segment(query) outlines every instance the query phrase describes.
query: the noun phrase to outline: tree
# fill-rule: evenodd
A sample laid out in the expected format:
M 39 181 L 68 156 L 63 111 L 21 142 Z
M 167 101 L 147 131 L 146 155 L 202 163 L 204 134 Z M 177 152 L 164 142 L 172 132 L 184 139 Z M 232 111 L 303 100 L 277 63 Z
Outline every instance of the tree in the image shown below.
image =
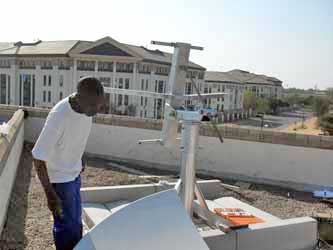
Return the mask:
M 117 111 L 116 106 L 112 101 L 109 106 L 109 108 L 110 112 L 108 113 L 113 114 L 117 114 L 118 112 Z
M 264 113 L 268 111 L 269 109 L 269 104 L 268 100 L 267 100 L 263 98 L 257 98 L 256 101 L 256 111 L 259 112 Z
M 313 109 L 317 116 L 319 116 L 319 117 L 329 112 L 329 107 L 330 103 L 329 98 L 325 97 L 317 97 L 315 98 L 314 99 L 314 104 Z
M 333 104 L 333 87 L 329 87 L 331 88 L 327 88 L 326 93 L 328 97 L 331 104 Z
M 324 131 L 328 132 L 331 137 L 333 134 L 333 113 L 328 113 L 322 116 L 318 119 L 318 124 L 322 129 Z
M 274 98 L 270 98 L 272 99 L 269 99 L 269 109 L 274 113 L 272 114 L 277 114 L 279 109 L 280 105 L 282 106 L 282 101 L 278 99 Z
M 293 106 L 300 103 L 301 101 L 301 97 L 297 94 L 293 94 L 286 96 L 284 99 L 284 101 L 290 105 L 291 106 Z
M 128 116 L 135 116 L 136 114 L 136 106 L 132 104 L 130 104 L 126 109 L 126 111 L 125 111 Z
M 314 102 L 314 97 L 313 96 L 309 96 L 305 98 L 302 102 L 305 106 L 313 106 Z
M 245 110 L 249 110 L 250 109 L 255 110 L 256 108 L 256 98 L 252 92 L 247 90 L 244 92 L 243 103 L 243 107 Z

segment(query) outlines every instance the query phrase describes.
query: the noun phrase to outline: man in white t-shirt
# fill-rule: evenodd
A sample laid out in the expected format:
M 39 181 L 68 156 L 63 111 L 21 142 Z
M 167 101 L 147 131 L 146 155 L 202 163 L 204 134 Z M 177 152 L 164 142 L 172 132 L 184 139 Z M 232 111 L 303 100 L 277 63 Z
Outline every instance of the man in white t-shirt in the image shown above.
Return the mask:
M 98 79 L 91 77 L 84 77 L 78 83 L 77 88 L 77 92 L 62 100 L 53 107 L 48 116 L 42 131 L 32 151 L 34 165 L 45 192 L 49 208 L 53 215 L 54 220 L 53 233 L 55 244 L 57 250 L 72 250 L 82 237 L 82 225 L 80 189 L 80 174 L 84 165 L 82 158 L 90 131 L 92 124 L 92 117 L 98 112 L 102 111 L 104 104 L 104 92 L 103 87 Z

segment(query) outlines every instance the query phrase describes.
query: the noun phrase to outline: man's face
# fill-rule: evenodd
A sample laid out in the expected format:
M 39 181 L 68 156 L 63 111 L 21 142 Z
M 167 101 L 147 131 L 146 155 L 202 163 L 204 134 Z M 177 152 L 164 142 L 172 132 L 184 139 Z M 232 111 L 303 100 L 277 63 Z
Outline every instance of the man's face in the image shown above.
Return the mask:
M 95 115 L 100 112 L 102 112 L 104 111 L 105 101 L 104 95 L 100 95 L 102 96 L 85 96 L 87 97 L 80 96 L 79 100 L 80 104 L 81 111 L 85 114 L 90 117 Z

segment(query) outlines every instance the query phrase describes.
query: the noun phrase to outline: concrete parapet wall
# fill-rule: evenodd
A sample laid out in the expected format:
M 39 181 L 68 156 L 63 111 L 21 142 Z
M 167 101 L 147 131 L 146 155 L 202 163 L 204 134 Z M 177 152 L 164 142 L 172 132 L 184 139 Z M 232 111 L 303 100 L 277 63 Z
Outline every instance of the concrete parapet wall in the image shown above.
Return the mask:
M 4 226 L 6 219 L 7 212 L 12 190 L 14 185 L 17 171 L 23 147 L 24 137 L 24 114 L 22 110 L 19 110 L 14 113 L 13 117 L 9 120 L 8 124 L 10 128 L 8 135 L 4 135 L 0 137 L 0 235 Z
M 288 187 L 300 190 L 314 190 L 319 188 L 328 187 L 333 188 L 332 178 L 333 174 L 333 161 L 332 150 L 317 148 L 301 147 L 241 140 L 225 139 L 222 145 L 217 138 L 208 136 L 200 136 L 199 141 L 200 147 L 197 152 L 197 172 L 221 178 L 229 178 L 260 183 L 274 184 Z M 92 129 L 86 148 L 86 152 L 93 155 L 108 159 L 122 159 L 135 164 L 145 167 L 159 168 L 165 170 L 179 171 L 179 146 L 169 149 L 156 144 L 145 144 L 139 145 L 137 140 L 144 139 L 152 139 L 160 137 L 160 131 L 120 126 L 112 126 L 98 123 L 94 123 Z M 26 140 L 33 142 L 37 139 L 44 123 L 44 119 L 31 117 L 25 123 Z
M 295 133 L 280 132 L 270 129 L 250 128 L 252 129 L 237 127 L 233 127 L 222 125 L 218 125 L 217 127 L 224 138 L 275 144 L 280 144 L 294 146 L 308 147 L 328 149 L 333 149 L 333 137 L 327 136 L 304 135 Z M 97 124 L 110 125 L 131 128 L 138 128 L 152 130 L 161 130 L 162 126 L 162 120 L 147 119 L 123 116 L 98 114 L 93 121 Z M 28 112 L 31 117 L 38 118 L 45 118 L 50 110 L 47 109 L 24 107 Z M 200 136 L 217 137 L 217 133 L 210 123 L 202 123 L 200 130 Z M 18 106 L 0 105 L 0 115 L 9 117 L 19 108 Z

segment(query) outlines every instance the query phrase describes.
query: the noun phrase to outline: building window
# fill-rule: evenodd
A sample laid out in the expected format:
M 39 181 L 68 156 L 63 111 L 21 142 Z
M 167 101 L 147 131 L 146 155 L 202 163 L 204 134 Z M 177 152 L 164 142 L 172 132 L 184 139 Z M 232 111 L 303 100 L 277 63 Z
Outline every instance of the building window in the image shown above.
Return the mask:
M 6 90 L 6 81 L 7 75 L 5 74 L 0 74 L 0 88 L 1 92 L 0 101 L 1 104 L 6 104 L 6 96 L 7 98 L 6 92 L 7 88 Z
M 52 62 L 50 61 L 42 61 L 41 68 L 41 69 L 45 70 L 44 69 L 48 70 L 53 69 Z
M 47 84 L 47 75 L 44 75 L 43 78 L 43 86 L 46 86 Z
M 48 102 L 51 103 L 51 91 L 48 91 Z
M 158 93 L 163 93 L 164 91 L 164 82 L 163 81 L 159 81 L 158 86 Z
M 46 100 L 46 91 L 43 91 L 43 101 L 45 104 Z
M 19 62 L 19 68 L 22 69 L 35 69 L 36 67 L 35 63 L 34 61 L 26 60 L 22 60 L 20 61 Z
M 22 91 L 23 79 L 23 75 L 20 74 L 19 81 L 19 105 L 22 105 L 22 100 L 21 102 L 22 96 Z
M 141 90 L 144 90 L 144 79 L 142 79 L 141 84 Z
M 208 88 L 206 86 L 204 89 L 204 93 L 208 93 Z
M 11 104 L 10 93 L 11 95 L 11 80 L 10 82 L 11 79 L 9 74 L 8 77 L 8 104 Z
M 151 69 L 150 65 L 146 64 L 140 64 L 139 67 L 139 73 L 145 74 L 149 74 L 151 73 Z
M 63 92 L 60 92 L 59 95 L 59 100 L 62 100 L 63 98 Z
M 64 77 L 63 75 L 60 75 L 59 82 L 59 86 L 62 87 L 63 87 Z
M 78 61 L 77 64 L 77 70 L 86 71 L 95 71 L 95 62 L 93 61 Z
M 199 73 L 198 78 L 202 80 L 203 78 L 204 80 L 204 72 L 202 71 L 200 72 Z
M 113 62 L 99 62 L 98 65 L 98 71 L 109 72 L 113 72 Z
M 148 90 L 148 80 L 146 80 L 146 86 L 145 90 Z
M 192 84 L 188 82 L 187 81 L 185 88 L 185 94 L 191 94 L 192 90 Z
M 167 76 L 169 73 L 169 68 L 165 67 L 156 67 L 156 69 L 155 74 L 159 75 L 163 75 Z
M 118 88 L 122 89 L 123 87 L 123 78 L 119 78 L 118 84 Z
M 35 104 L 35 87 L 36 83 L 35 85 L 36 82 L 35 75 L 32 75 L 32 103 L 31 104 L 34 108 Z
M 8 60 L 0 60 L 0 68 L 10 68 L 10 61 Z
M 133 63 L 117 63 L 116 66 L 116 72 L 131 73 L 133 72 Z
M 122 104 L 122 96 L 120 93 L 118 96 L 118 106 L 121 106 Z
M 108 87 L 112 86 L 111 85 L 111 78 L 109 77 L 100 77 L 99 79 L 103 86 Z
M 20 105 L 28 106 L 32 106 L 33 95 L 32 91 L 34 91 L 33 86 L 34 81 L 35 83 L 34 77 L 35 77 L 34 75 L 26 74 L 21 74 L 20 77 L 20 92 L 19 90 Z M 22 102 L 23 100 L 23 104 Z
M 52 82 L 51 78 L 51 75 L 49 75 L 48 78 L 48 86 L 51 86 L 51 80 Z
M 146 98 L 145 96 L 145 106 L 147 106 L 148 100 L 147 96 Z
M 129 99 L 128 95 L 125 95 L 124 98 L 124 105 L 127 106 L 128 104 L 128 97 Z
M 144 116 L 143 115 L 143 111 L 141 109 L 140 113 L 140 117 Z
M 71 67 L 70 61 L 60 60 L 59 62 L 58 69 L 61 70 L 70 70 L 70 65 Z
M 142 107 L 143 105 L 143 96 L 141 96 L 141 102 L 140 103 Z
M 145 119 L 147 116 L 147 111 L 145 109 L 144 114 Z
M 129 78 L 125 78 L 125 89 L 129 89 Z

